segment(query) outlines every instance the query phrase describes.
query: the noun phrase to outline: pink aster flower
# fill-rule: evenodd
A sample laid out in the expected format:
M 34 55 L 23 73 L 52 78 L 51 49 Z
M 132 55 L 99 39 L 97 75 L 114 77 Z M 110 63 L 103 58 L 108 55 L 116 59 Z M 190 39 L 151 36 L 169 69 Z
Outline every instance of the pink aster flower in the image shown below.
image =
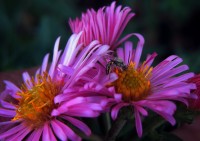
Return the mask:
M 101 8 L 96 12 L 96 11 L 92 9 L 87 11 L 86 13 L 83 13 L 81 19 L 77 18 L 74 20 L 69 19 L 69 24 L 73 33 L 78 33 L 83 30 L 83 35 L 80 40 L 80 42 L 87 46 L 91 41 L 96 40 L 100 41 L 101 44 L 106 44 L 110 46 L 110 49 L 113 49 L 124 41 L 132 35 L 133 34 L 129 34 L 119 40 L 120 37 L 127 24 L 134 15 L 129 7 L 122 8 L 122 6 L 118 6 L 117 8 L 114 1 L 110 6 L 105 7 Z
M 116 119 L 119 111 L 122 107 L 129 106 L 133 107 L 137 132 L 140 137 L 142 136 L 142 125 L 141 118 L 148 115 L 148 108 L 161 116 L 173 125 L 175 124 L 175 120 L 173 116 L 176 109 L 176 106 L 173 101 L 180 101 L 188 105 L 187 98 L 191 96 L 190 90 L 196 88 L 195 84 L 185 82 L 195 74 L 191 73 L 182 73 L 188 69 L 188 65 L 180 65 L 182 59 L 175 55 L 170 56 L 160 63 L 153 68 L 152 64 L 157 54 L 155 53 L 148 55 L 144 62 L 140 62 L 144 41 L 143 37 L 139 34 L 134 34 L 140 39 L 135 50 L 131 42 L 126 42 L 124 48 L 117 48 L 117 60 L 115 58 L 108 62 L 104 60 L 101 61 L 104 66 L 103 68 L 100 64 L 97 68 L 96 73 L 88 83 L 86 83 L 84 89 L 93 93 L 95 92 L 99 95 L 107 95 L 108 99 L 101 102 L 107 105 L 106 110 L 111 109 L 111 115 L 113 119 Z M 106 66 L 110 73 L 106 76 Z
M 60 38 L 56 40 L 54 48 L 52 63 L 48 65 L 48 61 L 49 53 L 44 58 L 41 68 L 36 72 L 35 77 L 31 77 L 27 72 L 23 73 L 24 84 L 20 88 L 8 81 L 4 81 L 6 85 L 6 89 L 1 93 L 0 102 L 0 115 L 1 119 L 0 124 L 1 127 L 0 132 L 0 140 L 4 140 L 9 141 L 18 140 L 37 141 L 41 140 L 46 141 L 54 141 L 58 139 L 63 140 L 68 140 L 77 141 L 82 139 L 66 124 L 68 122 L 75 126 L 87 135 L 90 135 L 91 132 L 88 126 L 75 117 L 95 117 L 99 115 L 99 111 L 103 109 L 100 104 L 93 102 L 92 97 L 84 97 L 79 95 L 75 87 L 75 83 L 80 79 L 82 75 L 90 69 L 94 65 L 98 58 L 105 54 L 109 47 L 106 45 L 100 45 L 98 41 L 94 41 L 82 50 L 80 51 L 81 46 L 78 43 L 82 33 L 77 34 L 73 34 L 70 38 L 62 54 L 58 49 Z M 60 98 L 65 98 L 65 100 L 60 100 Z

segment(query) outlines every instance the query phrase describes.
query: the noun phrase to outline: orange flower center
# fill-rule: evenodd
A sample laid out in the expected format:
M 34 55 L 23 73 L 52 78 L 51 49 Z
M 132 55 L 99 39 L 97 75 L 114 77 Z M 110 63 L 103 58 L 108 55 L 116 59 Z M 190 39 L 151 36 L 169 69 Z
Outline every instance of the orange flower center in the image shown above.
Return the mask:
M 33 87 L 29 88 L 28 89 L 26 85 L 22 85 L 22 87 L 21 92 L 16 93 L 21 97 L 17 100 L 19 101 L 18 105 L 16 105 L 17 109 L 16 112 L 16 116 L 12 119 L 15 120 L 22 119 L 26 121 L 26 122 L 30 127 L 35 128 L 40 127 L 44 122 L 48 121 L 51 117 L 51 112 L 56 106 L 54 103 L 54 97 L 58 94 L 61 89 L 61 83 L 56 82 L 52 81 L 51 77 L 45 72 L 44 71 L 43 75 L 39 75 L 37 76 L 37 80 L 36 82 L 33 78 L 31 81 L 33 85 Z M 29 83 L 30 85 L 30 82 L 26 82 Z
M 151 75 L 152 68 L 147 67 L 149 66 L 144 66 L 144 64 L 139 68 L 136 71 L 135 66 L 135 65 L 132 61 L 127 67 L 126 71 L 119 68 L 115 68 L 114 72 L 118 75 L 118 79 L 112 83 L 111 82 L 111 86 L 114 86 L 117 92 L 122 94 L 122 97 L 124 101 L 128 102 L 141 100 L 148 96 L 150 94 L 151 86 L 149 79 Z

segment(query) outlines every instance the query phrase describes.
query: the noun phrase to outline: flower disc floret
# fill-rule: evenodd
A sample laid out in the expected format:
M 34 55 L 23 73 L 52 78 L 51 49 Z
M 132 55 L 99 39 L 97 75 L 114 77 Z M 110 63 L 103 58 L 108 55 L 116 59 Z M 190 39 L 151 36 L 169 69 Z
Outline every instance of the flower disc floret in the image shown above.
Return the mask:
M 62 85 L 60 82 L 52 81 L 51 77 L 47 74 L 49 73 L 44 72 L 43 75 L 38 74 L 37 77 L 37 81 L 32 80 L 33 87 L 30 89 L 25 85 L 22 86 L 22 90 L 21 91 L 17 93 L 20 97 L 21 98 L 18 98 L 19 103 L 16 107 L 16 116 L 12 119 L 15 120 L 21 119 L 25 120 L 28 125 L 32 127 L 37 128 L 44 124 L 46 120 L 47 121 L 50 120 L 51 116 L 51 112 L 56 106 L 54 103 L 54 97 L 58 94 L 60 90 Z
M 113 87 L 114 85 L 117 92 L 122 94 L 122 96 L 123 100 L 128 102 L 141 100 L 147 97 L 150 93 L 150 87 L 151 87 L 149 79 L 148 79 L 151 73 L 151 69 L 140 69 L 138 70 L 134 68 L 135 64 L 131 62 L 130 64 L 126 70 L 122 70 L 118 68 L 115 69 L 115 73 L 118 75 L 118 79 L 112 83 Z M 146 72 L 147 70 L 147 74 Z

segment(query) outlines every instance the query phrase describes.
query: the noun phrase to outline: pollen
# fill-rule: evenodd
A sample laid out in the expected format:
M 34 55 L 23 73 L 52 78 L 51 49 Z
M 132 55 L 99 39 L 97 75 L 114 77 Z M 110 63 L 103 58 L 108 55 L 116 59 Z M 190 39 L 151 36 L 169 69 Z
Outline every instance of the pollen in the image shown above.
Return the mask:
M 51 77 L 47 74 L 49 73 L 44 72 L 43 75 L 37 75 L 37 79 L 36 80 L 32 79 L 30 84 L 29 80 L 26 84 L 29 84 L 33 85 L 29 88 L 27 85 L 23 84 L 20 92 L 16 93 L 21 97 L 19 98 L 18 99 L 18 103 L 16 106 L 17 110 L 16 111 L 16 116 L 11 120 L 20 120 L 20 119 L 24 120 L 27 125 L 33 128 L 37 128 L 44 124 L 44 123 L 52 118 L 51 116 L 51 112 L 56 106 L 54 103 L 54 98 L 59 92 L 61 88 L 61 83 L 52 81 Z
M 126 70 L 118 69 L 120 68 L 115 68 L 114 72 L 118 75 L 118 79 L 110 84 L 112 85 L 110 86 L 114 86 L 117 93 L 121 93 L 122 95 L 123 100 L 127 102 L 136 101 L 142 100 L 143 99 L 150 95 L 151 87 L 150 78 L 152 70 L 152 68 L 148 68 L 150 67 L 144 65 L 144 63 L 137 69 L 135 69 L 135 64 L 132 62 L 128 65 Z

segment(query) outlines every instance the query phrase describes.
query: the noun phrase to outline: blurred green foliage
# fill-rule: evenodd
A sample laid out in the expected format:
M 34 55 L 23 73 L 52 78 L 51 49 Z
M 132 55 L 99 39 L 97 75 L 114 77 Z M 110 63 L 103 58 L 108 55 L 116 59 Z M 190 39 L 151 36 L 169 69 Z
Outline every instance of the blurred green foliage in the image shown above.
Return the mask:
M 60 48 L 64 48 L 65 44 L 71 33 L 68 23 L 70 17 L 74 18 L 81 16 L 81 12 L 85 12 L 87 8 L 92 8 L 97 9 L 105 5 L 109 5 L 112 0 L 56 0 L 20 0 L 16 1 L 10 0 L 0 0 L 0 71 L 12 70 L 16 69 L 27 68 L 40 65 L 44 56 L 47 52 L 51 53 L 55 41 L 58 36 L 62 36 Z M 196 0 L 120 0 L 116 3 L 126 6 L 126 5 L 132 8 L 136 15 L 130 22 L 125 30 L 124 34 L 132 32 L 138 32 L 144 35 L 146 42 L 143 56 L 148 53 L 157 52 L 159 55 L 157 59 L 157 62 L 172 54 L 176 54 L 183 58 L 185 63 L 189 65 L 192 71 L 200 72 L 200 57 L 197 56 L 200 52 L 199 34 L 200 30 L 200 1 Z M 136 39 L 132 38 L 130 39 L 134 41 Z

